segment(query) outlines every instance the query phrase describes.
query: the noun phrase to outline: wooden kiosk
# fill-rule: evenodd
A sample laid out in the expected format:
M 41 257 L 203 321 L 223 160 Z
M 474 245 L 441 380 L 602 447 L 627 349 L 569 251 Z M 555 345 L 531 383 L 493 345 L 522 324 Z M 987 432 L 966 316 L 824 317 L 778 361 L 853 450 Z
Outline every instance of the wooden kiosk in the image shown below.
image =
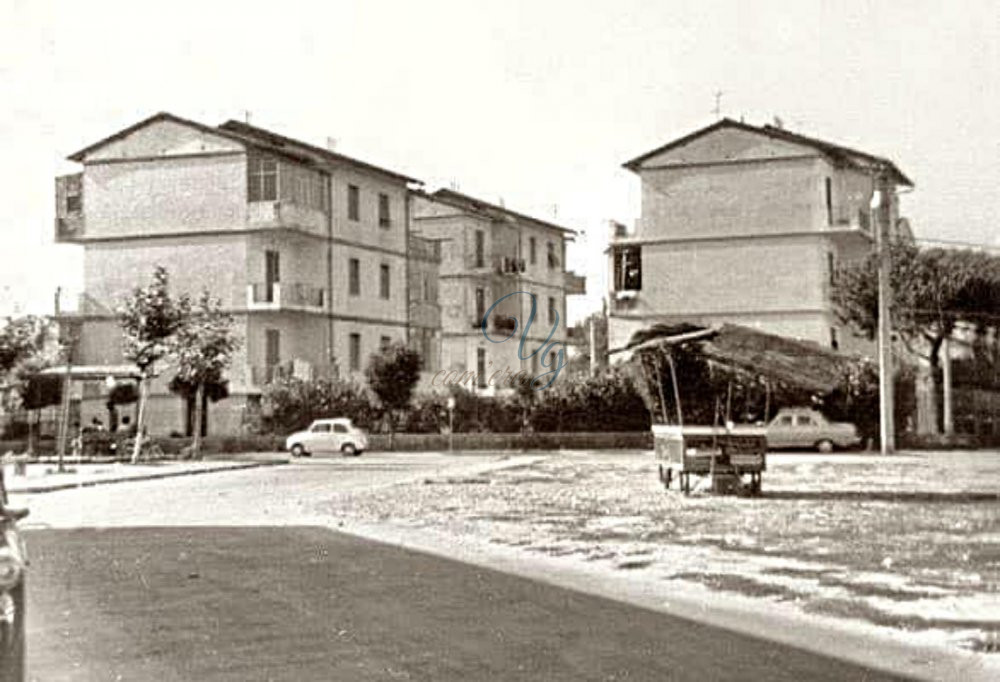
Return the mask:
M 636 373 L 650 412 L 660 480 L 669 488 L 675 478 L 684 494 L 691 491 L 691 475 L 711 476 L 713 492 L 760 494 L 762 474 L 766 469 L 767 438 L 764 426 L 770 412 L 771 382 L 819 396 L 830 394 L 843 378 L 848 357 L 813 343 L 778 336 L 742 326 L 729 324 L 709 328 L 688 324 L 653 326 L 635 333 L 629 345 L 611 353 L 627 353 Z M 703 359 L 711 366 L 724 368 L 731 374 L 755 378 L 764 392 L 763 419 L 756 425 L 734 425 L 730 418 L 733 381 L 729 379 L 726 399 L 715 395 L 715 419 L 707 419 L 710 425 L 686 423 L 674 357 L 683 348 Z

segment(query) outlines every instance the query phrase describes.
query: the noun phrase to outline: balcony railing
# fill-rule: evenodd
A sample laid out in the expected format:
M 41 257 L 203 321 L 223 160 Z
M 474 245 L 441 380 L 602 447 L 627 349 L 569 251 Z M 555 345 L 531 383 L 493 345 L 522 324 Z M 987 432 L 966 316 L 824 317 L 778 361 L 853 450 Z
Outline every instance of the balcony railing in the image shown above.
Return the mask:
M 251 367 L 251 383 L 258 386 L 263 386 L 292 376 L 292 363 L 283 363 L 270 365 L 254 366 Z
M 511 256 L 506 256 L 502 257 L 495 257 L 493 262 L 496 274 L 503 275 L 508 275 L 515 276 L 525 272 L 526 268 L 526 263 L 524 259 Z
M 251 309 L 303 309 L 322 310 L 325 305 L 325 289 L 300 283 L 256 283 L 248 285 L 247 302 L 247 307 Z
M 565 293 L 568 295 L 582 295 L 586 293 L 586 277 L 572 272 L 564 272 L 564 279 Z
M 305 381 L 318 380 L 331 380 L 339 377 L 339 368 L 333 364 L 316 364 L 300 359 L 296 359 L 272 365 L 251 366 L 251 384 L 258 386 L 263 386 L 280 380 L 293 378 Z

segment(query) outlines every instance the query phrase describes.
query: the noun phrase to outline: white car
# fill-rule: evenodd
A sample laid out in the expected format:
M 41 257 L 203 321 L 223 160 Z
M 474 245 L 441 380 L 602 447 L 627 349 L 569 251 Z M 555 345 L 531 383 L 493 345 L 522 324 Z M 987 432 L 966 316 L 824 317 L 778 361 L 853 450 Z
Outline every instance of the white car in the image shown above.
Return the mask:
M 368 446 L 368 438 L 364 431 L 354 426 L 348 418 L 316 419 L 308 429 L 290 435 L 286 440 L 285 447 L 295 457 L 313 454 L 338 452 L 348 456 L 359 456 Z

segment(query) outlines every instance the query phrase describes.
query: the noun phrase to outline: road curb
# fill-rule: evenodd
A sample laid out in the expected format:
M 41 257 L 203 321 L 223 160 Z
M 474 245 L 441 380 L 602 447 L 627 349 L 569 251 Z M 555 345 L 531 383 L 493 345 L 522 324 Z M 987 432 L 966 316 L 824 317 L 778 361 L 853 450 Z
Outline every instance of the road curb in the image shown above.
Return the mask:
M 13 487 L 8 491 L 12 494 L 35 494 L 121 483 L 153 480 L 167 478 L 234 471 L 273 466 L 278 466 L 288 464 L 285 460 L 239 463 L 228 465 L 191 470 L 179 471 L 168 471 L 131 476 L 122 476 L 89 481 L 58 483 L 21 488 Z

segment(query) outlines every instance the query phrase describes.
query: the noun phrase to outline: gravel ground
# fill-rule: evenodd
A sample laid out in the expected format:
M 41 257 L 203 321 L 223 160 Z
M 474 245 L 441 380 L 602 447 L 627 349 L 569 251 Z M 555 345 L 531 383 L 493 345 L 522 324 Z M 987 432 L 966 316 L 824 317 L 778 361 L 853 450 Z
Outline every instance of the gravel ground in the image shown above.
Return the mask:
M 573 561 L 600 562 L 616 570 L 632 571 L 642 579 L 670 581 L 681 589 L 693 587 L 789 604 L 804 612 L 847 619 L 987 653 L 1000 651 L 1000 453 L 945 453 L 885 458 L 863 455 L 771 455 L 762 498 L 754 499 L 665 492 L 657 480 L 656 463 L 648 453 L 614 454 L 564 453 L 515 467 L 466 476 L 434 476 L 376 490 L 354 492 L 326 502 L 318 511 L 344 519 L 429 529 Z

